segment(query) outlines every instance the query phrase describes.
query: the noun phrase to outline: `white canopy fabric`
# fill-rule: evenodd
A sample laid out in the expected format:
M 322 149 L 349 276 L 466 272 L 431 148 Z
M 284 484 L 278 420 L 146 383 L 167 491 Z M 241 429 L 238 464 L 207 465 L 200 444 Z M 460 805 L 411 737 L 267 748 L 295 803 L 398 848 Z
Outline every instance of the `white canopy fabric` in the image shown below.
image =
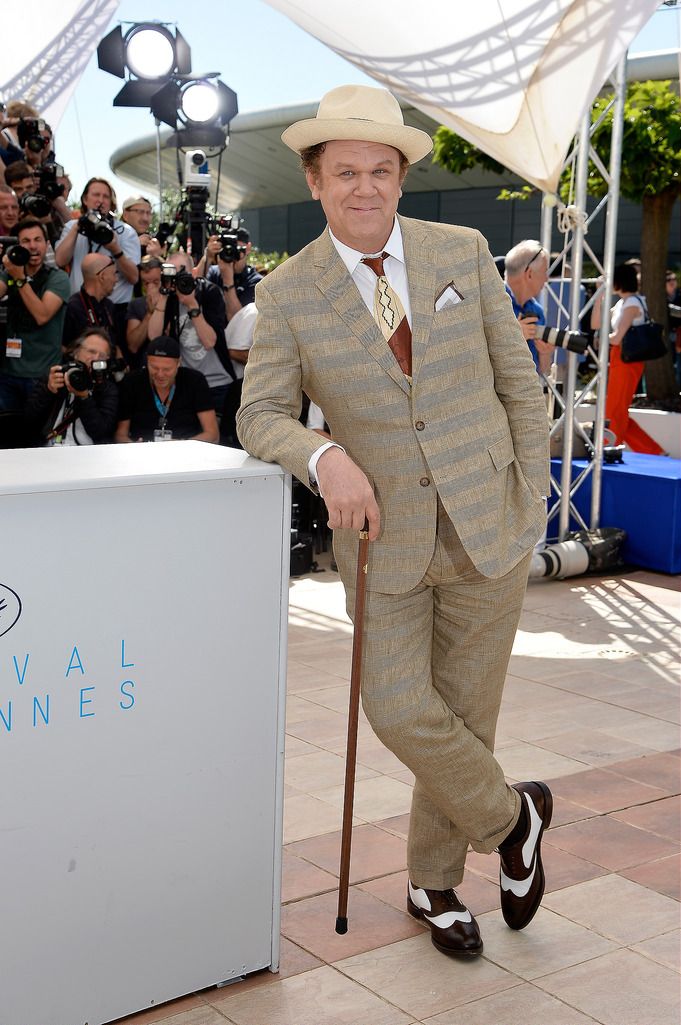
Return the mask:
M 59 0 L 58 3 L 27 5 L 24 17 L 18 17 L 15 22 L 20 31 L 4 40 L 0 97 L 5 103 L 14 99 L 24 100 L 35 106 L 52 127 L 56 129 L 83 72 L 119 5 L 119 0 Z
M 620 58 L 659 5 L 658 0 L 483 0 L 476 3 L 453 3 L 449 0 L 391 0 L 389 5 L 357 0 L 344 0 L 343 4 L 321 4 L 316 0 L 266 0 L 271 5 L 354 65 L 542 190 L 555 192 L 565 156 L 582 117 Z

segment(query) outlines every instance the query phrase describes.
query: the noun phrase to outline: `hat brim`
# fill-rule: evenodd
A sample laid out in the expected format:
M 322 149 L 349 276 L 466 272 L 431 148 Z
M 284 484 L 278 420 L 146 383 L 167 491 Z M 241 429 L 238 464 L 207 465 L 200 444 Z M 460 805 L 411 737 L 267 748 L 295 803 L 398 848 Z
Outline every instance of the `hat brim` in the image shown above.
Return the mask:
M 385 144 L 400 150 L 411 164 L 421 160 L 431 152 L 433 145 L 431 137 L 421 130 L 405 125 L 386 124 L 369 120 L 348 118 L 340 119 L 322 119 L 315 118 L 296 122 L 284 131 L 281 137 L 283 142 L 291 149 L 298 153 L 307 148 L 325 142 L 340 140 L 357 140 Z

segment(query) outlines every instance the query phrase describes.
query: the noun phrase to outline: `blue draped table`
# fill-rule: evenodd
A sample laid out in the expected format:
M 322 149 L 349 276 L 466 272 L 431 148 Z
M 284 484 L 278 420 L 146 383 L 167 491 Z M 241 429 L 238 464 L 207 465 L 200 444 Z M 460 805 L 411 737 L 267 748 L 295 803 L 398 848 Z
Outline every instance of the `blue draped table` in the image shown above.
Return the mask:
M 625 561 L 634 565 L 671 574 L 681 573 L 681 460 L 664 457 L 646 455 L 625 451 L 622 464 L 603 465 L 602 474 L 602 491 L 600 527 L 621 527 L 628 533 L 621 554 Z M 592 478 L 590 474 L 573 499 L 573 503 L 588 524 L 590 516 Z M 572 460 L 572 481 L 587 465 L 585 460 Z M 561 474 L 561 459 L 551 459 L 552 474 L 559 482 Z M 556 534 L 557 520 L 554 516 L 549 528 L 549 537 Z M 578 525 L 571 519 L 570 529 L 577 529 Z

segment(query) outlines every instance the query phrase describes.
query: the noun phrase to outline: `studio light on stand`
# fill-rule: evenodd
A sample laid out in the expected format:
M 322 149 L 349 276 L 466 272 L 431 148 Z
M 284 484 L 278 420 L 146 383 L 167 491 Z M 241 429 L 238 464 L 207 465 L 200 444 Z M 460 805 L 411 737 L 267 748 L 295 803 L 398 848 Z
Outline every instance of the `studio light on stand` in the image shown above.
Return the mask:
M 97 48 L 98 65 L 100 69 L 120 78 L 128 76 L 128 80 L 112 102 L 115 107 L 149 107 L 151 99 L 167 82 L 170 75 L 189 75 L 191 71 L 191 51 L 181 32 L 165 23 L 155 22 L 131 23 L 125 34 L 121 25 L 116 26 L 100 43 Z M 157 137 L 156 141 L 159 202 L 159 219 L 163 217 L 163 209 L 160 140 L 160 121 L 156 119 Z

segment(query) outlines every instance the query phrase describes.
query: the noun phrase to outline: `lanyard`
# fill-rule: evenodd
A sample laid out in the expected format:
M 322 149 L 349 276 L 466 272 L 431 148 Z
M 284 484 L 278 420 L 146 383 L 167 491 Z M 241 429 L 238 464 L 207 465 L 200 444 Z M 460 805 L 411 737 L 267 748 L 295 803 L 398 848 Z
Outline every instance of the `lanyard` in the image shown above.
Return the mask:
M 160 415 L 164 421 L 167 419 L 167 414 L 174 396 L 176 387 L 173 383 L 166 404 L 162 403 L 155 389 L 152 389 L 156 407 Z

